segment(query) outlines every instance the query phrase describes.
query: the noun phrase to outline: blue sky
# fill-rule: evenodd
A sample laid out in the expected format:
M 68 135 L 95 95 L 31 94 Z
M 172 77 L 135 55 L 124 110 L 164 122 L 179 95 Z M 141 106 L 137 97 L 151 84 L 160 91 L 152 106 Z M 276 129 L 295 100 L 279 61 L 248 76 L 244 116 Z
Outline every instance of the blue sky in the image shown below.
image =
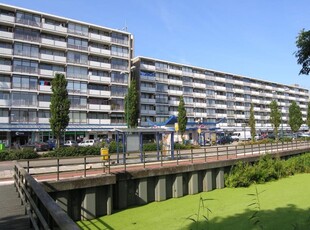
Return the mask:
M 288 0 L 219 0 L 215 1 L 203 0 L 103 0 L 1 0 L 2 3 L 18 6 L 104 26 L 122 30 L 126 25 L 129 32 L 134 33 L 135 43 L 135 56 L 145 56 L 207 68 L 286 84 L 298 84 L 303 87 L 310 89 L 310 76 L 298 76 L 299 70 L 294 53 L 296 49 L 295 43 L 296 37 L 302 28 L 310 30 L 309 1 L 305 0 L 298 0 L 294 1 Z

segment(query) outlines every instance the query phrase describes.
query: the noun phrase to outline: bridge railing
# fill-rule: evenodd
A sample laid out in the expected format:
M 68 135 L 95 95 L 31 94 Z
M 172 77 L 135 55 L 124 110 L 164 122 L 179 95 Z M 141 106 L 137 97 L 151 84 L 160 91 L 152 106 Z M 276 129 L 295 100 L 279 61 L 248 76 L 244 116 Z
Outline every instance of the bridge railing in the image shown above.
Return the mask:
M 31 227 L 34 229 L 55 229 L 72 230 L 79 229 L 75 223 L 55 202 L 34 178 L 26 172 L 24 168 L 17 162 L 15 162 L 14 169 L 14 174 L 15 186 L 21 199 L 22 203 L 25 207 L 25 212 L 29 217 L 31 221 Z
M 47 158 L 42 164 L 42 159 L 38 160 L 29 160 L 25 162 L 21 162 L 27 170 L 27 172 L 39 179 L 48 178 L 52 180 L 58 180 L 69 177 L 76 176 L 84 177 L 101 174 L 109 174 L 112 172 L 151 168 L 168 166 L 171 167 L 179 165 L 209 162 L 220 160 L 235 159 L 249 157 L 253 155 L 260 155 L 269 153 L 274 154 L 281 151 L 300 149 L 310 149 L 310 141 L 304 140 L 295 140 L 297 141 L 258 144 L 248 145 L 237 145 L 215 146 L 208 147 L 197 149 L 185 149 L 187 150 L 174 149 L 174 154 L 172 157 L 170 149 L 162 150 L 158 152 L 126 153 L 114 153 L 106 155 L 104 159 L 100 156 L 87 156 L 71 158 Z

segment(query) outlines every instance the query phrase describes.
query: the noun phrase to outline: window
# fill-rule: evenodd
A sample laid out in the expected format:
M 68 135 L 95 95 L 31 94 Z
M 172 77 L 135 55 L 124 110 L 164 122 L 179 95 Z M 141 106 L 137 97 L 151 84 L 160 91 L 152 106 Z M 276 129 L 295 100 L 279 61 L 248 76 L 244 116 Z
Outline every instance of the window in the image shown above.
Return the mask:
M 128 62 L 127 60 L 117 59 L 111 59 L 111 67 L 112 69 L 127 70 L 128 68 Z
M 162 105 L 157 105 L 156 108 L 156 113 L 159 114 L 168 114 L 169 110 L 168 111 L 168 106 Z
M 192 68 L 183 66 L 182 69 L 183 73 L 184 72 L 192 73 L 193 72 Z
M 10 94 L 7 92 L 1 92 L 0 90 L 0 100 L 10 100 Z
M 168 65 L 166 63 L 156 62 L 155 65 L 156 69 L 161 70 L 167 70 L 168 69 Z
M 67 55 L 67 61 L 72 63 L 83 64 L 88 64 L 88 55 L 86 54 L 70 51 L 69 51 Z
M 40 64 L 40 69 L 46 70 L 50 70 L 56 72 L 64 72 L 64 67 L 59 65 L 44 64 Z
M 86 123 L 87 121 L 86 116 L 87 118 L 86 112 L 71 111 L 69 114 L 70 122 L 71 123 Z
M 38 71 L 38 62 L 36 61 L 20 59 L 14 59 L 13 64 L 13 71 L 16 72 L 33 73 L 37 73 Z
M 0 117 L 8 117 L 9 115 L 9 110 L 7 109 L 0 109 Z
M 0 42 L 0 53 L 4 52 L 3 48 L 4 49 L 12 49 L 12 44 L 3 42 Z
M 109 77 L 109 72 L 100 70 L 92 69 L 88 72 L 90 72 L 90 75 L 98 76 L 105 77 Z
M 124 124 L 125 122 L 124 115 L 122 114 L 111 114 L 111 124 Z
M 124 110 L 124 100 L 122 99 L 111 99 L 111 110 Z
M 88 50 L 88 41 L 84 39 L 76 38 L 72 37 L 68 37 L 68 45 L 67 43 L 68 48 L 71 48 L 83 50 Z
M 99 113 L 91 112 L 89 113 L 88 114 L 88 119 L 109 119 L 109 114 L 105 113 Z
M 168 95 L 158 94 L 156 94 L 156 102 L 159 103 L 168 103 Z
M 13 87 L 11 88 L 18 89 L 23 89 L 36 90 L 37 88 L 38 83 L 37 82 L 37 78 L 35 77 L 24 76 L 18 75 L 13 75 L 13 81 L 12 79 Z
M 41 23 L 40 24 L 41 19 L 40 16 L 24 12 L 17 12 L 16 15 L 16 22 L 28 25 L 40 27 Z
M 15 30 L 14 38 L 33 42 L 40 42 L 40 35 L 39 31 L 31 29 L 25 28 L 16 27 Z
M 88 100 L 88 104 L 104 105 L 109 105 L 109 100 L 102 98 L 89 98 Z
M 64 42 L 66 41 L 65 37 L 58 36 L 56 35 L 46 34 L 42 33 L 41 37 L 45 39 L 47 39 L 55 41 L 59 41 Z
M 111 78 L 112 82 L 121 83 L 126 83 L 127 85 L 128 81 L 128 74 L 126 73 L 123 74 L 123 73 L 113 71 L 111 74 Z
M 111 49 L 111 54 L 116 56 L 127 57 L 128 57 L 128 54 L 129 52 L 127 47 L 116 46 L 112 46 Z
M 126 45 L 128 44 L 128 35 L 123 34 L 114 32 L 113 31 L 111 35 L 112 41 L 113 42 Z
M 11 65 L 12 64 L 10 59 L 1 58 L 0 56 L 0 65 Z
M 14 55 L 18 55 L 22 56 L 33 57 L 38 58 L 39 54 L 39 47 L 36 45 L 27 44 L 23 43 L 16 42 L 14 45 Z
M 93 84 L 88 84 L 88 86 L 87 86 L 89 90 L 95 90 L 106 91 L 110 91 L 109 86 L 107 85 Z
M 87 71 L 88 73 L 88 71 L 86 67 L 74 66 L 69 66 L 68 64 L 67 69 L 67 77 L 71 78 L 82 79 L 87 79 L 88 77 Z
M 73 96 L 69 95 L 68 97 L 71 103 L 70 106 L 70 108 L 79 108 L 83 109 L 87 107 L 87 98 L 85 97 L 77 96 Z
M 17 92 L 13 92 L 12 95 L 12 105 L 19 106 L 37 106 L 37 94 L 35 93 Z
M 67 85 L 67 89 L 69 93 L 82 93 L 86 94 L 87 92 L 87 84 L 86 82 L 72 81 L 69 80 Z
M 42 102 L 50 102 L 51 100 L 51 95 L 45 94 L 40 94 L 38 98 L 39 101 Z
M 156 72 L 155 76 L 156 74 L 156 80 L 161 81 L 168 82 L 168 75 L 164 73 L 162 73 Z
M 38 113 L 38 117 L 41 118 L 50 118 L 50 111 L 48 110 L 40 110 Z
M 46 49 L 42 48 L 40 51 L 41 54 L 44 54 L 51 55 L 64 57 L 65 55 L 66 54 L 62 51 L 54 50 L 50 49 Z
M 126 93 L 127 95 L 127 90 L 128 90 L 126 86 L 118 86 L 112 85 L 111 88 L 111 95 L 114 96 L 121 96 L 121 97 L 125 96 Z
M 35 110 L 31 110 L 17 109 L 12 109 L 11 112 L 11 122 L 16 123 L 14 122 L 21 123 L 36 123 L 37 121 L 37 115 Z
M 10 86 L 10 82 L 11 80 L 9 76 L 4 75 L 0 75 L 0 88 L 3 89 L 8 89 L 12 88 Z
M 157 83 L 156 86 L 156 91 L 159 92 L 167 92 L 168 90 L 168 85 L 159 83 Z
M 72 23 L 68 23 L 68 32 L 80 35 L 87 36 L 88 36 L 88 27 L 83 25 Z

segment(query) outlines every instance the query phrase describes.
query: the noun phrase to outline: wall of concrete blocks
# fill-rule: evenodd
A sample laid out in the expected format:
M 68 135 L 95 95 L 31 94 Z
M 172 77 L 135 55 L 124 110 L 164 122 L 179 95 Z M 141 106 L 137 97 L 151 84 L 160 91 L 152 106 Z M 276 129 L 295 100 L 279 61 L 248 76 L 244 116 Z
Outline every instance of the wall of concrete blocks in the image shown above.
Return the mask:
M 205 170 L 186 172 L 181 172 L 179 173 L 128 179 L 116 179 L 115 183 L 111 184 L 81 188 L 55 192 L 50 193 L 61 208 L 63 208 L 74 221 L 81 220 L 87 220 L 106 215 L 110 215 L 114 211 L 128 208 L 132 206 L 141 205 L 156 201 L 163 201 L 172 198 L 176 198 L 208 191 L 224 188 L 224 175 L 225 167 L 220 168 L 210 169 Z

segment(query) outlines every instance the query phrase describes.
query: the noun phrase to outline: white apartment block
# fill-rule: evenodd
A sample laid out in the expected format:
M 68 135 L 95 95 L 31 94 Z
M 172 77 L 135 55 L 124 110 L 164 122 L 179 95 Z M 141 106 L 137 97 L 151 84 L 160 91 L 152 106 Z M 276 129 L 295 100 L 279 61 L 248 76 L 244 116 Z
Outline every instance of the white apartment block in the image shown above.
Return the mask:
M 285 85 L 228 73 L 217 71 L 161 60 L 145 57 L 137 57 L 132 60 L 135 67 L 135 74 L 138 79 L 140 91 L 140 101 L 141 125 L 148 125 L 147 119 L 157 123 L 163 122 L 173 115 L 177 116 L 177 111 L 180 96 L 183 95 L 186 107 L 188 119 L 188 123 L 195 123 L 198 119 L 200 123 L 215 122 L 223 118 L 227 119 L 223 122 L 218 124 L 218 127 L 228 131 L 239 130 L 249 129 L 248 122 L 251 103 L 253 103 L 256 122 L 256 130 L 264 131 L 273 130 L 269 120 L 270 111 L 269 106 L 272 100 L 276 100 L 281 109 L 283 130 L 288 130 L 288 110 L 292 101 L 296 101 L 301 108 L 304 120 L 306 119 L 307 109 L 307 104 L 309 100 L 309 91 L 296 85 Z
M 124 97 L 127 92 L 130 75 L 130 64 L 133 53 L 133 37 L 130 33 L 74 20 L 6 5 L 0 4 L 0 141 L 10 144 L 16 142 L 23 144 L 29 140 L 44 141 L 52 137 L 49 122 L 50 112 L 49 108 L 51 95 L 51 81 L 56 73 L 64 73 L 68 82 L 68 92 L 71 103 L 70 114 L 70 123 L 67 130 L 66 139 L 75 139 L 80 137 L 97 138 L 106 130 L 127 125 L 124 116 Z

